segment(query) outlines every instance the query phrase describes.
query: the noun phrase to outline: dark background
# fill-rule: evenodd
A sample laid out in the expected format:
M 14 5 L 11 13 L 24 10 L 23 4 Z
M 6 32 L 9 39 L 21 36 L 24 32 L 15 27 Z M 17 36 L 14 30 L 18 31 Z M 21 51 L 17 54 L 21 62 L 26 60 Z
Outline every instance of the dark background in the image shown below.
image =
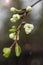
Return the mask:
M 26 16 L 26 21 L 30 23 L 34 24 L 34 29 L 31 34 L 27 35 L 25 34 L 23 30 L 22 30 L 20 34 L 21 34 L 20 37 L 19 45 L 20 44 L 22 48 L 22 53 L 20 57 L 18 59 L 15 55 L 14 48 L 11 55 L 8 59 L 6 59 L 4 58 L 2 54 L 3 54 L 2 51 L 3 48 L 5 47 L 9 47 L 13 42 L 13 40 L 9 39 L 9 34 L 8 30 L 11 28 L 12 24 L 10 21 L 10 19 L 12 15 L 11 11 L 10 13 L 10 8 L 13 6 L 19 9 L 24 8 L 26 8 L 29 4 L 30 6 L 37 1 L 39 0 L 9 0 L 9 2 L 6 1 L 8 0 L 0 0 L 0 65 L 18 65 L 16 64 L 21 65 L 43 65 L 43 8 L 42 1 L 37 4 L 33 7 L 32 8 L 32 12 L 28 14 L 27 18 Z M 21 22 L 17 23 L 18 24 Z

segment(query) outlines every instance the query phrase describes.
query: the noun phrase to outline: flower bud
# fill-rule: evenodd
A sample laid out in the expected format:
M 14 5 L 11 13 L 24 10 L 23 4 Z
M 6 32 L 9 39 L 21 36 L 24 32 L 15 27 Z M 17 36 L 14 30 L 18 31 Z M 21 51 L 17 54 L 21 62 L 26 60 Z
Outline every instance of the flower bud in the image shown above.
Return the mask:
M 29 24 L 27 22 L 24 26 L 26 34 L 32 33 L 31 32 L 34 28 L 33 24 Z
M 18 14 L 14 14 L 13 17 L 15 20 L 19 20 L 20 19 L 20 15 Z
M 15 21 L 12 17 L 10 20 L 12 23 L 15 22 Z
M 16 26 L 12 26 L 12 29 L 16 29 Z
M 14 7 L 13 6 L 10 10 L 15 13 L 17 13 L 21 11 L 22 10 L 19 10 Z
M 14 7 L 13 6 L 10 10 L 15 13 L 17 12 L 17 9 Z
M 10 35 L 9 33 L 9 38 L 12 38 L 10 39 L 16 40 L 16 34 L 15 33 L 11 33 Z M 17 40 L 19 40 L 19 33 L 17 36 Z
M 6 58 L 8 58 L 10 56 L 11 52 L 11 48 L 4 48 L 3 51 L 4 54 L 2 55 Z
M 17 57 L 19 57 L 21 53 L 21 47 L 17 44 L 16 43 L 15 49 L 15 53 Z
M 26 12 L 31 12 L 32 10 L 32 9 L 29 5 L 26 9 Z
M 9 33 L 9 38 L 13 39 L 14 38 L 14 34 L 16 33 L 11 33 L 10 35 Z

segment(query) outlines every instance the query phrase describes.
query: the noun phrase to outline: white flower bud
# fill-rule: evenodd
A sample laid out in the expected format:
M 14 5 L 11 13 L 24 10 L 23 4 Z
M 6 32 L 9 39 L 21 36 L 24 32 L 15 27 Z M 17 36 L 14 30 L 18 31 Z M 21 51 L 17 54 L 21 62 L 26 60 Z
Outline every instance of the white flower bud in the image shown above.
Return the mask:
M 21 10 L 18 9 L 14 7 L 13 6 L 10 10 L 15 13 L 17 13 L 21 11 Z
M 14 14 L 13 17 L 14 19 L 18 19 L 19 20 L 20 19 L 20 15 L 18 14 Z
M 12 39 L 14 38 L 14 33 L 12 33 L 8 36 Z
M 29 5 L 26 9 L 27 13 L 28 12 L 32 11 L 32 9 Z
M 12 38 L 10 39 L 16 40 L 16 34 L 15 33 L 11 33 L 9 36 L 9 38 Z M 18 41 L 19 39 L 19 34 L 18 32 L 17 39 Z
M 12 22 L 14 22 L 14 19 L 12 18 L 9 20 Z
M 15 13 L 19 10 L 14 7 L 13 6 L 10 10 Z

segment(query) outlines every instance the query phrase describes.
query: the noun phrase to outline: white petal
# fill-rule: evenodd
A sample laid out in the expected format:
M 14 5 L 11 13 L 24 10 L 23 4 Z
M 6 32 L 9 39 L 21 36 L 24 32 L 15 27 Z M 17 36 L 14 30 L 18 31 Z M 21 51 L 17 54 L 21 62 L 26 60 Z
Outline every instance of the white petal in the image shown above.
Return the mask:
M 25 27 L 25 31 L 27 35 L 28 34 L 31 33 L 31 29 L 26 29 Z
M 13 17 L 14 18 L 20 19 L 20 15 L 18 14 L 14 14 Z
M 14 37 L 14 33 L 12 33 L 8 36 L 12 39 Z

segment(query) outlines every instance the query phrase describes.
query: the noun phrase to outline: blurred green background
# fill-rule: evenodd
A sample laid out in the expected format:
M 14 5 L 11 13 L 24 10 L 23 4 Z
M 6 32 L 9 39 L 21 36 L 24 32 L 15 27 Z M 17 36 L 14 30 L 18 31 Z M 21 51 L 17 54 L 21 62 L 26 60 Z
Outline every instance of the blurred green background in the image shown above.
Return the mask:
M 28 14 L 28 15 L 25 20 L 29 23 L 35 24 L 34 25 L 34 29 L 31 34 L 27 35 L 25 34 L 23 30 L 22 30 L 20 34 L 21 34 L 20 37 L 19 45 L 20 44 L 22 48 L 22 53 L 20 57 L 18 58 L 16 58 L 14 50 L 13 50 L 11 55 L 10 58 L 6 59 L 2 56 L 2 49 L 5 47 L 9 47 L 13 42 L 13 40 L 9 39 L 9 31 L 8 31 L 11 27 L 13 25 L 10 21 L 10 19 L 12 16 L 12 12 L 10 12 L 10 8 L 13 7 L 15 7 L 19 9 L 27 8 L 25 7 L 30 6 L 37 1 L 39 0 L 0 0 L 0 65 L 18 65 L 16 64 L 21 65 L 34 65 L 36 64 L 31 64 L 35 62 L 38 63 L 36 65 L 43 65 L 43 59 L 42 61 L 43 57 L 43 10 L 42 1 L 37 4 L 33 7 L 32 8 L 32 12 Z M 21 22 L 17 23 L 18 24 Z

